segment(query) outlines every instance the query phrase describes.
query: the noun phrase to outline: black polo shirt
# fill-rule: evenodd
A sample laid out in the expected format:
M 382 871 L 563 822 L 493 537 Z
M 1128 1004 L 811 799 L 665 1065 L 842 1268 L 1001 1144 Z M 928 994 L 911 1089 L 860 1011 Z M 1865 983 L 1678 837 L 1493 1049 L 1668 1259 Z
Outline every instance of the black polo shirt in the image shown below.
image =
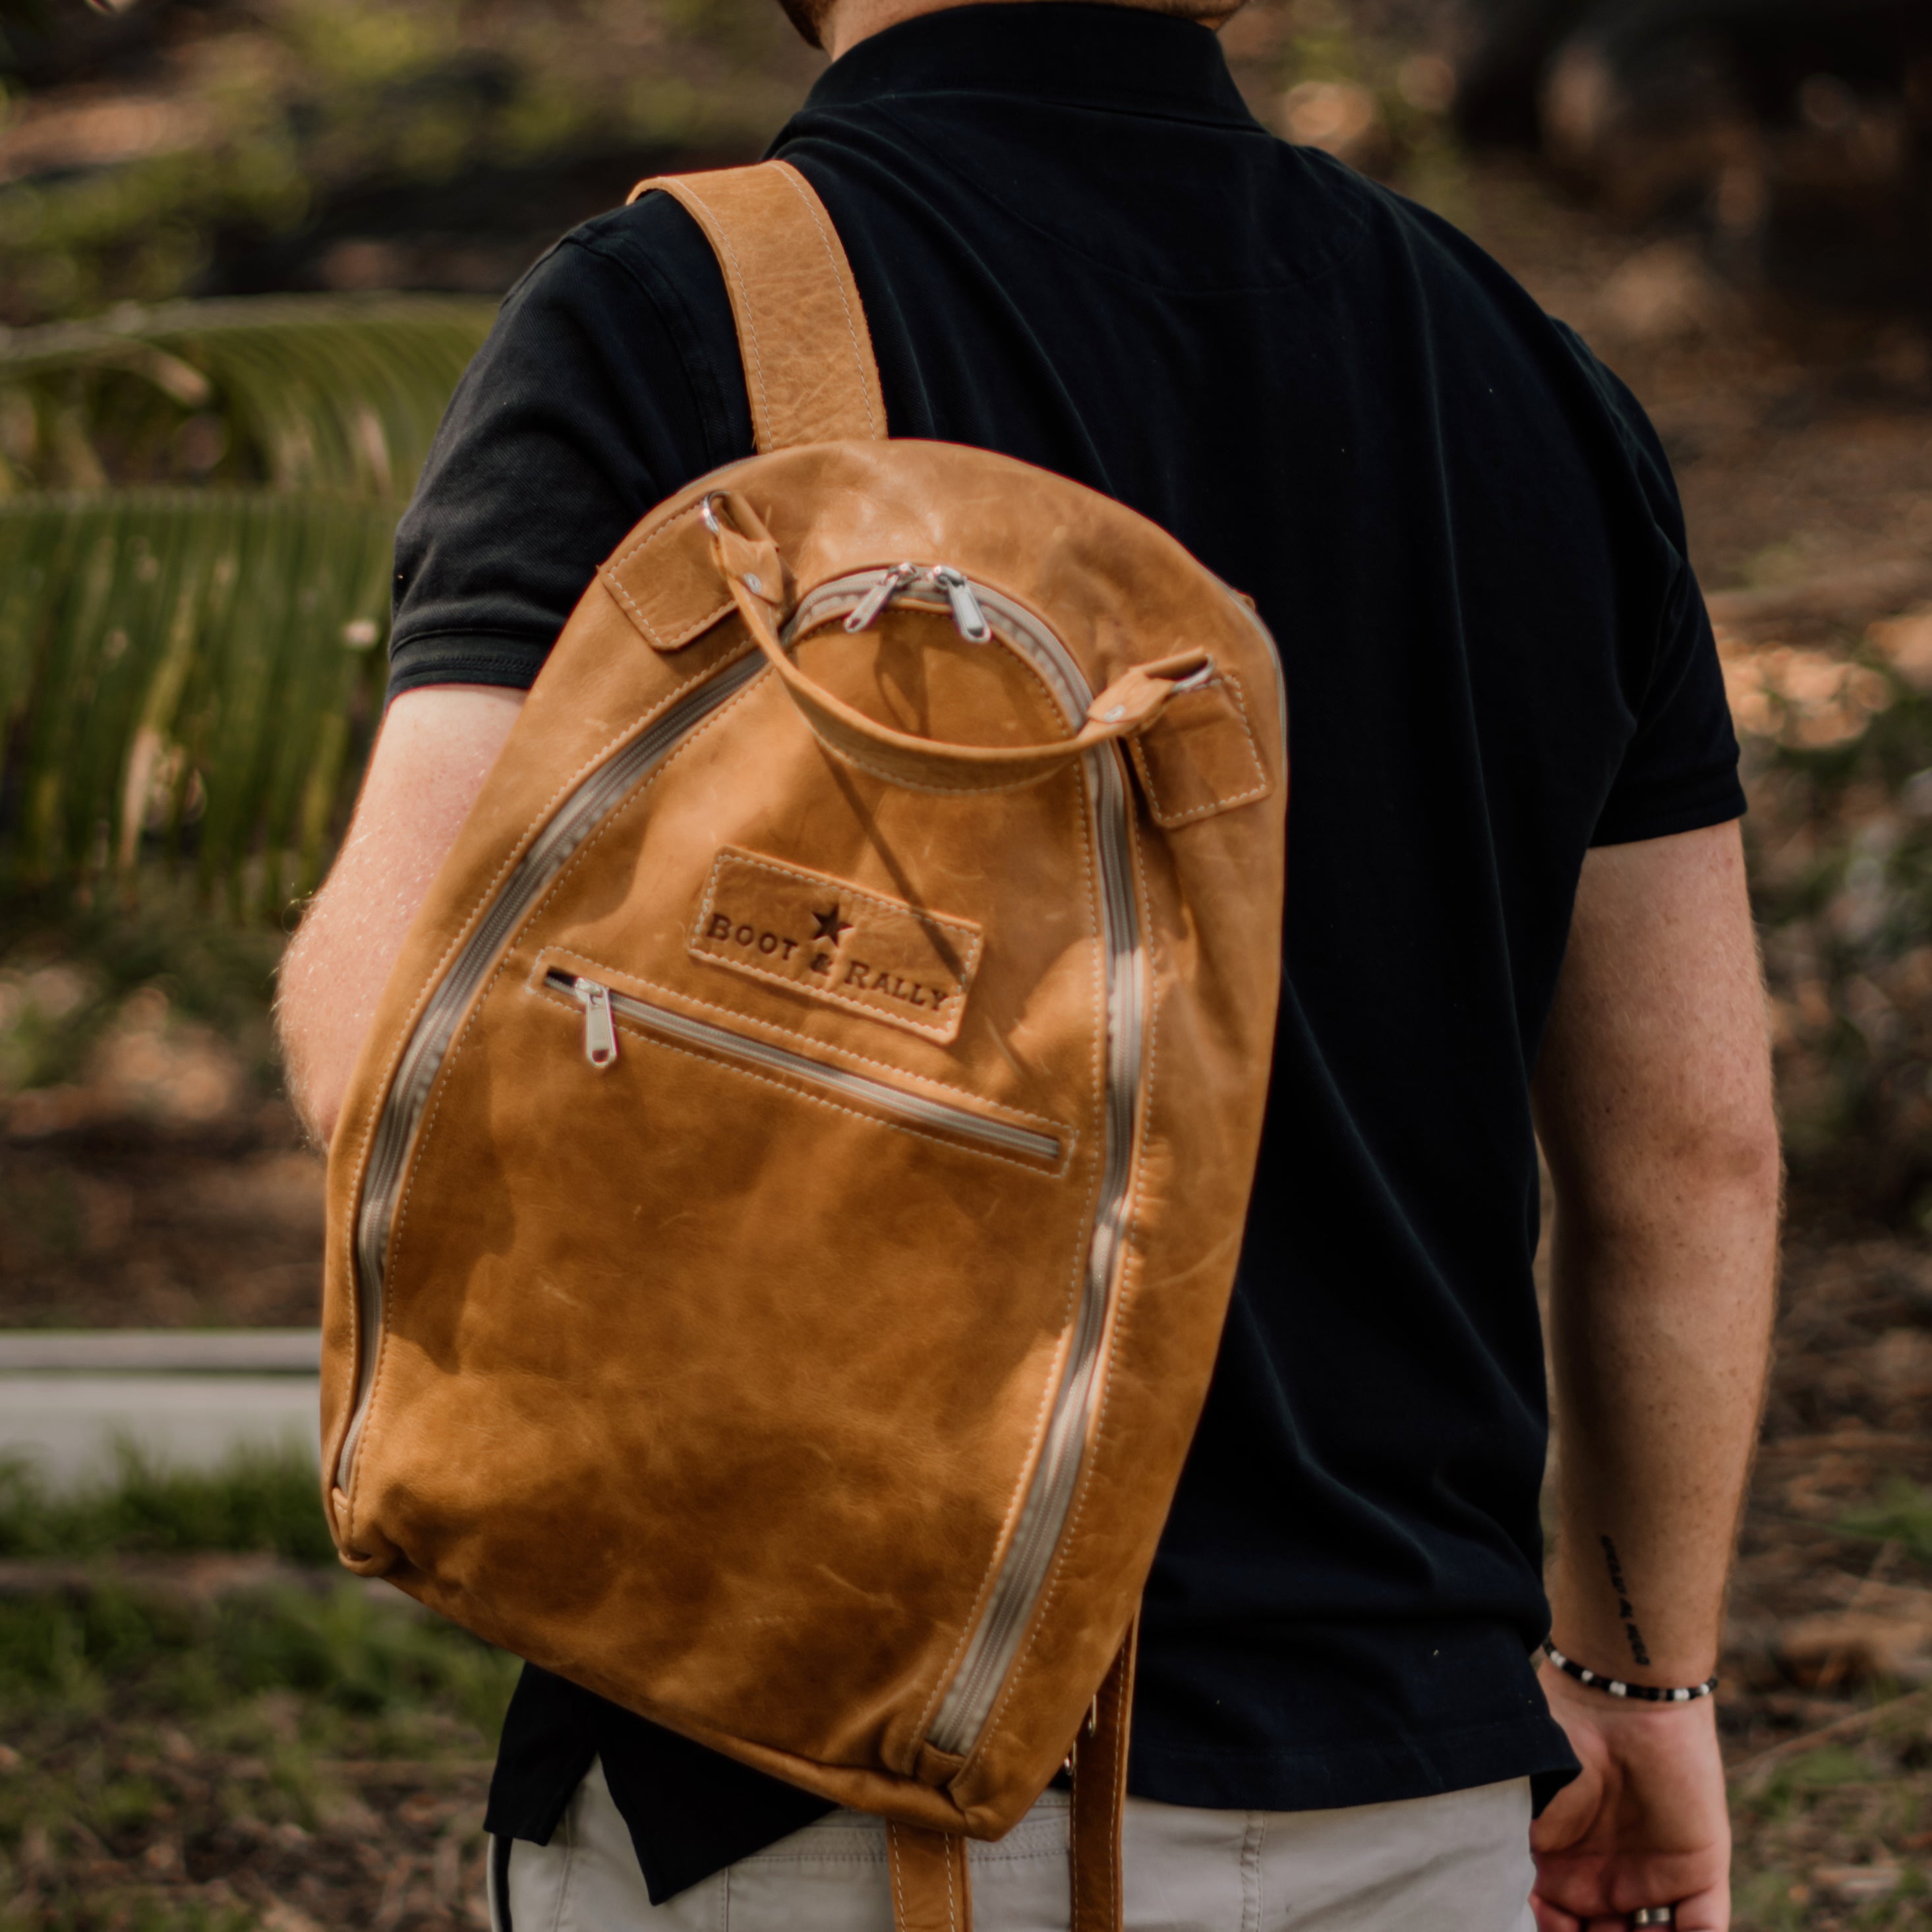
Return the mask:
M 1715 824 L 1743 810 L 1720 676 L 1664 457 L 1629 393 L 1481 251 L 1443 221 L 1255 123 L 1206 29 L 1121 6 L 966 6 L 895 26 L 832 64 L 774 146 L 819 190 L 844 241 L 871 324 L 892 432 L 986 446 L 1071 476 L 1147 514 L 1259 604 L 1286 665 L 1293 757 L 1284 983 L 1268 1120 L 1239 1282 L 1212 1391 L 1148 1593 L 1130 1780 L 1137 1794 L 1192 1806 L 1293 1809 L 1398 1799 L 1531 1774 L 1546 1790 L 1571 1766 L 1527 1659 L 1546 1628 L 1538 1509 L 1546 1417 L 1532 1264 L 1539 1202 L 1528 1090 L 1586 849 Z M 746 397 L 724 285 L 695 225 L 661 195 L 580 228 L 525 276 L 459 390 L 399 536 L 392 686 L 530 682 L 598 562 L 656 502 L 752 448 Z M 490 1810 L 493 1831 L 543 1838 L 592 1754 L 600 1752 L 658 1897 L 808 1820 L 817 1804 L 533 1672 L 513 1705 Z

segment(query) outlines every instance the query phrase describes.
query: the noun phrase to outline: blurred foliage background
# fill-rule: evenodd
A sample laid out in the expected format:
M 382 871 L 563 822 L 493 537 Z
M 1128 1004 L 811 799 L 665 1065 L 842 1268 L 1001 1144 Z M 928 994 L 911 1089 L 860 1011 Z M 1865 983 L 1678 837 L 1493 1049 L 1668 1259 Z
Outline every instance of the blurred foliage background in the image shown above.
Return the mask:
M 80 910 L 201 903 L 274 926 L 310 890 L 340 831 L 380 707 L 390 532 L 447 395 L 506 287 L 565 228 L 615 202 L 645 172 L 753 156 L 782 124 L 820 64 L 765 0 L 0 0 L 0 911 L 15 968 L 12 1021 L 43 1043 L 0 1060 L 69 1076 L 99 1024 L 50 1018 L 20 975 Z M 1514 219 L 1495 157 L 1534 156 L 1538 193 L 1564 197 L 1622 244 L 1600 280 L 1544 291 L 1628 373 L 1669 351 L 1763 361 L 1767 332 L 1876 331 L 1866 377 L 1903 395 L 1926 382 L 1922 318 L 1932 298 L 1932 8 L 1903 0 L 1254 0 L 1223 34 L 1238 77 L 1259 116 L 1509 246 Z M 1795 1171 L 1821 1202 L 1932 1226 L 1932 954 L 1920 944 L 1932 912 L 1931 646 L 1915 613 L 1931 586 L 1904 579 L 1887 608 L 1843 601 L 1727 631 L 1759 807 L 1751 832 L 1774 981 Z M 1890 532 L 1877 558 L 1792 537 L 1716 544 L 1710 518 L 1699 560 L 1714 588 L 1762 592 L 1853 563 L 1906 566 L 1932 546 L 1932 523 Z
M 381 709 L 392 536 L 449 392 L 509 286 L 555 238 L 653 172 L 754 158 L 822 65 L 764 0 L 0 0 L 0 1327 L 302 1325 L 312 1322 L 320 1187 L 276 1088 L 268 1006 L 280 945 L 340 834 Z M 1741 1929 L 1918 1926 L 1932 1870 L 1932 6 L 1925 0 L 1251 0 L 1222 38 L 1256 116 L 1466 226 L 1638 391 L 1677 468 L 1744 748 L 1753 883 L 1768 969 L 1794 1208 L 1778 1368 L 1726 1649 L 1726 1741 L 1739 1771 Z M 478 1800 L 509 1666 L 469 1640 L 316 1582 L 322 1545 L 305 1465 L 256 1462 L 189 1478 L 130 1462 L 96 1492 L 61 1497 L 0 1466 L 0 1926 L 429 1931 L 478 1922 Z

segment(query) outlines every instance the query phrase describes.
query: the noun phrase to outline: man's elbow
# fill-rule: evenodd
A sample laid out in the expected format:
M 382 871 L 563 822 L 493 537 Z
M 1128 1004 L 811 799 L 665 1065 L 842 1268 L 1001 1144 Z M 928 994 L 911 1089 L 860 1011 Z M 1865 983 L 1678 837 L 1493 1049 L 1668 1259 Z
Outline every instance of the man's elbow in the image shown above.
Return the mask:
M 340 1078 L 332 1078 L 320 1057 L 308 1049 L 312 1045 L 298 1003 L 292 1006 L 286 995 L 277 1002 L 275 1013 L 276 1034 L 285 1092 L 306 1138 L 316 1149 L 327 1149 L 343 1105 L 346 1084 Z
M 1783 1153 L 1774 1110 L 1768 1100 L 1760 1106 L 1654 1124 L 1651 1132 L 1620 1148 L 1598 1145 L 1574 1159 L 1552 1158 L 1558 1207 L 1578 1232 L 1588 1228 L 1612 1237 L 1655 1228 L 1664 1221 L 1774 1226 L 1781 1210 L 1784 1184 Z
M 353 1038 L 346 1038 L 339 1000 L 332 995 L 326 963 L 310 957 L 310 932 L 299 931 L 284 958 L 274 1010 L 274 1029 L 286 1093 L 308 1140 L 320 1150 L 328 1148 L 344 1102 L 355 1050 Z
M 1760 1081 L 1736 1081 L 1727 1094 L 1718 1082 L 1716 1094 L 1661 1109 L 1649 1132 L 1638 1138 L 1654 1142 L 1660 1163 L 1666 1165 L 1700 1192 L 1777 1200 L 1782 1185 L 1783 1158 L 1778 1124 L 1767 1069 Z
M 1686 1155 L 1681 1184 L 1688 1212 L 1703 1215 L 1741 1232 L 1755 1228 L 1767 1234 L 1774 1230 L 1781 1216 L 1784 1178 L 1783 1152 L 1775 1114 L 1769 1106 L 1749 1122 L 1727 1123 L 1704 1134 Z

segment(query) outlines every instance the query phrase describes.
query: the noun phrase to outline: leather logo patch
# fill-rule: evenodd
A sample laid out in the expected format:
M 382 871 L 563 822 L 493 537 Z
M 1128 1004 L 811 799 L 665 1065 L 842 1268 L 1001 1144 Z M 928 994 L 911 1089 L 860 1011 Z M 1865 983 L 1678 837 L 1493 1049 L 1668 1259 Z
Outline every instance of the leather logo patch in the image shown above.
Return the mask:
M 794 867 L 737 848 L 719 851 L 699 905 L 688 946 L 693 956 L 944 1042 L 956 1037 L 982 943 L 982 929 L 973 922 L 934 915 L 831 877 Z

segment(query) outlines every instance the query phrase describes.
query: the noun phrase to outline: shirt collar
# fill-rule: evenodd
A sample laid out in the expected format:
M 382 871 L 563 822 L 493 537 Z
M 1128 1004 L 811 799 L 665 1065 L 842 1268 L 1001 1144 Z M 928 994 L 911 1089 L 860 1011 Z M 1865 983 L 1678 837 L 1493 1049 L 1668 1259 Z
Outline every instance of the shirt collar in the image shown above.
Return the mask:
M 1255 125 L 1212 32 L 1194 22 L 1126 4 L 1092 4 L 1090 0 L 983 0 L 904 20 L 860 42 L 822 73 L 806 103 L 807 110 L 863 104 L 891 96 L 967 92 L 1022 97 L 1046 102 Z

